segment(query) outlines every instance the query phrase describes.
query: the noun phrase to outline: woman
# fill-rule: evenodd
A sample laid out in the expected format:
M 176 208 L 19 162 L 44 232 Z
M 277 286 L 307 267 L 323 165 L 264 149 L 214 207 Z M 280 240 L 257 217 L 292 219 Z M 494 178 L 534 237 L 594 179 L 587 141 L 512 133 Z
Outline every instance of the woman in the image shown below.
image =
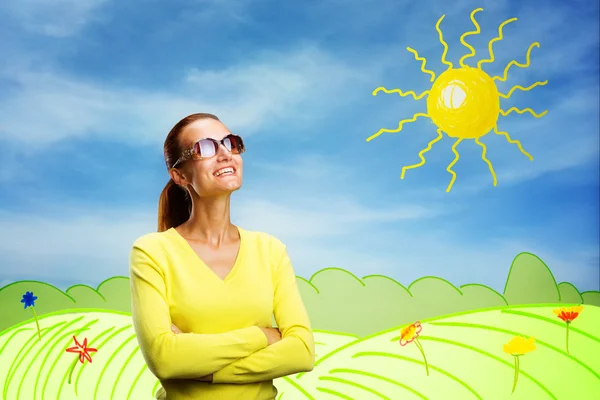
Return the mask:
M 299 293 L 294 272 L 285 247 L 278 239 L 264 233 L 247 231 L 230 223 L 230 194 L 241 187 L 243 166 L 241 155 L 245 149 L 242 139 L 229 131 L 216 116 L 209 114 L 193 114 L 178 122 L 167 136 L 164 146 L 165 161 L 171 178 L 162 192 L 159 200 L 158 231 L 141 237 L 134 243 L 130 259 L 130 268 L 133 324 L 142 353 L 150 370 L 161 382 L 168 400 L 231 399 L 273 400 L 277 394 L 272 379 L 313 369 L 314 362 L 314 343 L 308 316 Z M 278 325 L 277 329 L 271 327 L 273 314 Z

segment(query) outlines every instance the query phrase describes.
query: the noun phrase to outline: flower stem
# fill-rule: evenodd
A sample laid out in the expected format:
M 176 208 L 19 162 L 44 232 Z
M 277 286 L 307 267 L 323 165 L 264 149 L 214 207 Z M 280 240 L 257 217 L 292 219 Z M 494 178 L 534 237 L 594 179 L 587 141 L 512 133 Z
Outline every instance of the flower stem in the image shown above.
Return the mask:
M 569 327 L 570 323 L 568 321 L 566 324 L 566 350 L 567 354 L 571 354 L 569 352 Z
M 77 364 L 78 358 L 75 358 L 75 359 L 72 365 L 69 375 L 68 379 L 68 383 L 71 384 L 71 381 L 72 375 Z
M 518 380 L 519 373 L 519 369 L 520 365 L 519 364 L 519 356 L 514 356 L 515 362 L 515 370 L 514 381 L 512 391 L 511 393 L 514 393 Z
M 41 336 L 41 332 L 38 319 L 37 314 L 35 310 L 34 306 L 31 306 L 31 307 L 34 317 L 37 327 L 39 338 L 40 342 L 42 340 Z
M 428 364 L 427 361 L 423 348 L 418 339 L 415 339 L 415 343 L 417 347 L 421 353 L 423 357 L 425 365 L 426 371 L 427 376 L 429 376 Z

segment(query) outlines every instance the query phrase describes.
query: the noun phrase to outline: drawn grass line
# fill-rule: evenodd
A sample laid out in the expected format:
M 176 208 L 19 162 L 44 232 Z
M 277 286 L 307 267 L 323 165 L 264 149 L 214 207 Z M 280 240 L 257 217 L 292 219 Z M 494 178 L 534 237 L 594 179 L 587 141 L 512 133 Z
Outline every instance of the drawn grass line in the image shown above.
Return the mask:
M 152 396 L 156 396 L 155 395 L 161 383 L 160 380 L 157 380 L 156 383 L 153 388 L 152 395 Z
M 70 309 L 64 309 L 44 314 L 39 316 L 39 321 L 55 316 L 59 316 L 63 317 L 68 314 L 71 314 L 71 316 L 79 314 L 83 314 L 82 317 L 86 317 L 91 313 L 98 313 L 123 316 L 130 317 L 132 316 L 131 312 L 127 312 L 107 309 L 91 308 L 74 308 Z M 22 321 L 1 331 L 0 336 L 1 337 L 8 332 L 19 327 L 32 323 L 36 320 L 33 318 Z
M 417 364 L 423 366 L 426 364 L 423 361 L 400 355 L 396 354 L 381 352 L 359 352 L 351 358 L 355 358 L 367 356 L 382 357 L 386 357 L 393 358 Z M 428 369 L 438 372 L 459 384 L 475 396 L 478 400 L 484 400 L 472 387 L 462 380 L 449 372 L 439 367 L 432 365 L 428 362 Z
M 113 385 L 113 387 L 111 393 L 111 399 L 115 398 L 114 395 L 115 392 L 119 381 L 123 374 L 126 368 L 131 360 L 140 349 L 141 348 L 137 345 L 126 359 L 117 376 Z
M 61 382 L 61 384 L 57 393 L 57 398 L 61 399 L 62 390 L 69 374 L 70 374 L 70 366 L 65 372 L 63 379 Z M 113 327 L 110 328 L 102 332 L 97 336 L 96 336 L 95 340 L 97 340 L 103 336 L 111 330 L 115 328 Z M 78 375 L 79 376 L 84 367 L 88 364 L 84 363 L 79 370 Z M 77 397 L 77 390 L 75 385 L 75 391 Z M 96 353 L 91 353 L 90 356 L 91 357 Z
M 61 394 L 62 390 L 70 372 L 70 368 L 67 368 L 67 369 L 63 375 L 63 377 L 59 386 L 59 389 L 57 393 L 57 399 L 61 399 Z
M 360 384 L 340 378 L 325 376 L 321 376 L 318 380 L 323 380 L 335 382 L 348 385 L 348 386 L 352 386 L 363 390 L 379 397 L 385 400 L 391 400 L 391 399 L 379 392 L 373 389 L 372 389 Z
M 81 376 L 87 364 L 83 364 L 79 370 L 75 379 L 74 388 L 76 396 L 78 396 L 78 384 Z M 125 329 L 121 329 L 116 331 L 108 337 L 95 348 L 99 351 L 110 339 L 117 335 L 120 331 Z M 112 326 L 99 334 L 96 338 L 97 341 L 101 337 L 109 332 L 115 328 L 115 326 Z M 92 358 L 98 353 L 94 352 L 90 354 Z M 130 326 L 126 326 L 126 328 Z
M 535 314 L 521 311 L 513 310 L 501 310 L 502 313 L 515 315 L 532 318 L 548 322 L 554 325 L 559 326 L 564 329 L 565 325 L 565 322 L 560 322 L 554 319 L 547 317 L 542 316 Z M 580 329 L 570 326 L 569 330 L 571 333 L 575 332 L 587 337 L 599 343 L 600 343 L 600 338 L 590 334 Z
M 345 400 L 355 400 L 354 398 L 350 397 L 338 392 L 331 389 L 324 388 L 320 387 L 316 387 L 316 390 L 325 393 L 341 398 Z
M 120 333 L 126 330 L 131 327 L 131 325 L 127 325 L 119 329 L 114 332 L 103 341 L 103 342 L 95 348 L 99 351 L 103 346 Z M 75 392 L 77 396 L 78 394 L 78 383 L 83 371 L 86 364 L 85 363 L 78 373 L 75 383 Z M 93 353 L 89 356 L 93 357 L 93 356 L 98 353 Z M 114 329 L 114 326 L 109 329 Z
M 5 378 L 3 392 L 3 397 L 6 397 L 7 388 L 12 380 L 12 376 L 16 373 L 16 371 L 24 359 L 28 354 L 35 346 L 38 342 L 34 342 L 31 346 L 23 355 L 20 360 L 18 354 L 9 367 L 8 371 Z M 43 337 L 55 327 L 60 324 L 53 325 L 55 326 L 41 329 L 41 332 L 43 332 L 41 336 Z M 36 335 L 34 334 L 25 342 L 21 349 L 25 348 L 35 337 Z
M 20 358 L 17 356 L 9 368 L 3 390 L 3 398 L 6 399 L 8 390 L 13 378 L 21 364 L 27 356 L 29 352 L 33 349 L 38 342 L 34 342 L 23 354 Z M 63 321 L 46 328 L 40 330 L 45 332 L 41 335 L 43 339 L 50 331 L 59 326 L 60 326 L 66 323 Z M 37 335 L 34 333 L 27 342 L 23 345 L 21 349 L 25 348 L 32 340 L 37 339 Z
M 309 400 L 315 400 L 315 398 L 307 392 L 304 388 L 299 385 L 289 377 L 287 376 L 283 377 L 284 380 L 293 386 L 301 393 L 306 396 Z
M 68 366 L 70 367 L 66 370 L 58 390 L 57 394 L 57 398 L 60 399 L 64 385 L 70 373 L 70 370 L 71 366 Z M 96 336 L 94 340 L 97 340 L 109 332 L 113 329 L 114 329 L 114 325 L 113 327 L 107 329 L 102 332 L 97 336 Z M 80 376 L 83 369 L 87 364 L 88 363 L 84 363 L 81 367 L 78 373 L 77 377 L 79 377 Z M 92 357 L 95 353 L 91 352 L 90 357 Z M 75 391 L 77 397 L 77 389 L 75 385 Z
M 55 366 L 58 362 L 64 355 L 65 350 L 72 344 L 70 343 L 63 345 L 63 346 L 60 352 L 56 355 L 54 362 L 51 364 L 50 369 L 45 379 L 44 383 L 42 387 L 42 394 L 41 398 L 44 399 L 46 387 L 49 381 Z M 85 331 L 88 330 L 91 325 L 93 325 L 99 321 L 99 319 L 97 319 L 89 322 L 80 328 L 69 332 L 63 336 L 65 341 L 68 336 L 76 336 Z M 57 341 L 50 351 L 43 360 L 39 370 L 34 391 L 34 400 L 37 395 L 37 385 L 39 381 L 39 377 L 47 360 L 55 347 L 61 342 Z
M 147 368 L 147 366 L 144 362 L 144 364 L 136 376 L 132 383 L 126 398 L 126 400 L 129 400 L 133 391 L 137 384 L 137 383 Z M 156 391 L 156 390 L 154 390 L 152 394 L 153 398 Z M 157 381 L 158 384 L 161 381 Z
M 134 339 L 136 338 L 136 334 L 133 334 L 122 343 L 114 352 L 109 358 L 106 362 L 98 378 L 94 392 L 94 395 L 93 400 L 97 399 L 98 388 L 99 389 L 101 381 L 108 367 L 112 361 L 123 348 L 130 342 Z
M 438 322 L 431 325 L 448 326 L 452 326 L 470 328 L 492 331 L 502 333 L 513 336 L 521 336 L 528 337 L 530 336 L 520 332 L 479 324 L 455 322 Z M 600 374 L 599 374 L 586 364 L 577 358 L 569 354 L 565 351 L 546 342 L 536 338 L 535 342 L 541 346 L 546 347 L 577 363 L 591 373 L 597 378 L 600 379 Z
M 531 304 L 505 305 L 489 307 L 473 310 L 462 311 L 424 319 L 420 321 L 423 324 L 467 315 L 474 316 L 482 314 L 487 312 L 498 311 L 509 309 L 526 308 L 543 308 L 563 306 L 568 304 L 550 303 L 542 303 L 538 304 Z M 379 337 L 387 334 L 391 332 L 396 332 L 407 324 L 403 324 L 395 327 L 389 328 L 383 331 L 360 337 L 355 340 L 337 348 L 316 361 L 314 366 L 316 367 L 336 354 L 356 344 L 365 342 L 375 337 Z M 451 285 L 459 294 L 463 294 L 460 290 L 444 279 L 437 277 L 426 276 L 418 279 L 409 285 L 409 291 L 411 286 L 420 281 L 427 278 L 434 278 Z M 352 276 L 360 282 L 355 276 L 346 271 L 341 270 Z M 521 254 L 528 254 L 534 256 L 531 253 L 523 252 Z M 324 270 L 331 269 L 337 269 L 335 268 L 327 268 Z M 320 271 L 313 275 L 314 278 Z
M 439 338 L 427 336 L 419 336 L 420 341 L 421 340 L 438 342 L 450 345 L 467 349 L 480 354 L 497 361 L 513 370 L 515 366 L 511 363 L 495 355 L 479 349 L 475 347 L 458 342 L 446 339 Z M 554 394 L 545 386 L 537 380 L 532 376 L 521 369 L 520 374 L 526 377 L 534 383 L 549 395 L 553 400 L 558 400 Z
M 18 400 L 20 395 L 22 386 L 26 379 L 28 375 L 29 370 L 34 366 L 35 362 L 43 351 L 45 349 L 51 344 L 54 338 L 62 332 L 58 330 L 50 339 L 44 342 L 37 352 L 33 357 L 32 360 L 26 368 L 24 372 L 21 377 L 21 379 L 17 388 L 17 400 Z M 37 379 L 39 381 L 40 371 L 38 371 Z M 50 352 L 51 352 L 53 347 L 50 347 Z M 34 398 L 36 391 L 34 388 Z M 35 388 L 37 388 L 37 382 L 36 380 L 36 384 Z M 40 369 L 43 367 L 43 363 Z
M 384 381 L 392 384 L 402 388 L 425 400 L 429 400 L 424 395 L 411 387 L 397 381 L 377 374 L 365 372 L 363 371 L 351 369 L 340 368 L 338 369 L 334 369 L 328 372 L 331 374 L 336 373 L 344 373 L 360 375 Z
M 12 333 L 4 344 L 0 349 L 0 355 L 3 354 L 4 350 L 8 344 L 12 339 L 15 336 L 22 331 L 33 330 L 33 328 L 21 328 L 23 329 L 19 329 Z

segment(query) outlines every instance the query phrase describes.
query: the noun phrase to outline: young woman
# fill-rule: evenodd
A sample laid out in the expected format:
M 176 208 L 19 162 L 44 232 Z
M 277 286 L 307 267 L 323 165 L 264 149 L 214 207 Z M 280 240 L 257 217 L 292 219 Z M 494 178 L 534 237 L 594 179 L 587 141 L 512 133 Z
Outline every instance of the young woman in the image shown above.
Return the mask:
M 244 144 L 240 137 L 231 133 L 216 116 L 209 114 L 193 114 L 179 121 L 169 133 L 164 144 L 165 161 L 171 178 L 162 192 L 159 201 L 158 232 L 147 234 L 136 240 L 131 251 L 130 268 L 133 324 L 142 353 L 150 370 L 161 382 L 168 400 L 230 400 L 273 400 L 277 393 L 273 379 L 291 374 L 312 370 L 314 363 L 314 342 L 309 319 L 298 290 L 294 271 L 285 247 L 279 240 L 265 233 L 247 231 L 230 223 L 230 194 L 242 186 Z M 273 315 L 279 328 L 271 328 Z

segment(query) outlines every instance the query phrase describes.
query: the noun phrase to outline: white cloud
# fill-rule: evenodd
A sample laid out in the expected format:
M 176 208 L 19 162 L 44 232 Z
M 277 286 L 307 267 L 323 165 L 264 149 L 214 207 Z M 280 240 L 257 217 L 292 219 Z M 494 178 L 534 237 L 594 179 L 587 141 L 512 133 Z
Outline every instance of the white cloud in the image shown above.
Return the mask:
M 250 184 L 232 197 L 232 221 L 246 229 L 267 232 L 277 237 L 287 245 L 298 275 L 308 278 L 318 270 L 328 267 L 343 268 L 359 276 L 383 273 L 407 285 L 421 276 L 431 275 L 443 277 L 456 285 L 468 283 L 482 283 L 501 291 L 513 258 L 520 252 L 530 251 L 545 260 L 558 280 L 571 282 L 583 290 L 595 289 L 598 248 L 551 249 L 535 240 L 499 237 L 492 232 L 475 243 L 448 233 L 442 226 L 449 221 L 437 219 L 443 212 L 450 214 L 457 210 L 446 202 L 429 206 L 407 203 L 388 206 L 362 204 L 350 189 L 350 185 L 328 186 L 332 171 L 341 169 L 332 161 L 312 156 L 286 162 L 285 180 L 273 165 L 261 165 L 262 170 L 253 172 L 261 175 L 261 183 Z M 61 203 L 54 210 L 47 205 L 39 210 L 46 216 L 0 213 L 0 249 L 5 267 L 0 280 L 37 279 L 52 282 L 84 283 L 94 285 L 111 276 L 128 274 L 128 254 L 132 243 L 138 237 L 156 229 L 156 208 L 101 209 Z M 535 232 L 530 229 L 526 235 L 535 238 Z
M 243 129 L 245 136 L 282 121 L 315 121 L 321 112 L 322 117 L 329 108 L 323 97 L 338 95 L 335 92 L 351 81 L 360 79 L 360 73 L 315 48 L 306 47 L 286 54 L 269 53 L 256 60 L 218 71 L 192 70 L 178 88 L 168 88 L 161 91 L 150 91 L 132 88 L 115 87 L 48 72 L 13 71 L 10 77 L 19 86 L 16 94 L 0 105 L 0 138 L 26 143 L 31 146 L 42 145 L 72 137 L 92 134 L 99 138 L 133 142 L 160 142 L 173 124 L 186 115 L 200 111 L 216 113 L 233 130 Z M 314 98 L 320 98 L 321 107 L 319 112 L 303 113 Z
M 232 196 L 232 221 L 246 229 L 268 232 L 284 241 L 295 255 L 298 275 L 308 276 L 331 263 L 346 264 L 350 262 L 370 265 L 385 257 L 367 250 L 361 251 L 360 242 L 372 232 L 403 222 L 426 221 L 440 214 L 442 209 L 418 204 L 397 204 L 377 209 L 359 202 L 346 185 L 330 186 L 331 171 L 341 170 L 333 161 L 312 156 L 295 160 L 287 160 L 283 165 L 290 171 L 282 176 L 273 165 L 248 166 L 262 170 L 251 172 L 261 176 L 259 183 L 250 184 Z M 0 213 L 0 251 L 7 265 L 15 265 L 15 269 L 7 269 L 0 278 L 22 279 L 32 277 L 54 281 L 100 281 L 114 275 L 128 275 L 127 263 L 130 246 L 137 237 L 156 229 L 156 209 L 134 208 L 97 209 L 75 204 L 50 205 L 41 203 L 38 215 L 26 215 L 15 213 Z M 337 247 L 345 251 L 333 251 Z
M 128 253 L 133 242 L 137 237 L 155 230 L 156 216 L 154 211 L 125 209 L 103 210 L 81 208 L 70 209 L 68 214 L 45 217 L 4 213 L 0 215 L 0 231 L 3 236 L 0 241 L 0 251 L 3 255 L 3 264 L 11 266 L 3 271 L 3 278 L 18 279 L 33 278 L 54 281 L 100 281 L 111 276 L 128 274 Z M 347 204 L 338 205 L 330 202 L 325 209 L 300 210 L 293 206 L 254 199 L 234 201 L 233 221 L 246 229 L 264 231 L 279 237 L 298 252 L 308 255 L 313 255 L 323 251 L 319 243 L 328 238 L 339 240 L 358 233 L 381 222 L 386 210 L 375 213 L 368 209 L 356 206 L 348 213 Z M 302 265 L 303 276 L 309 269 L 325 267 L 317 260 L 311 257 L 312 265 Z M 392 209 L 390 222 L 410 215 L 395 215 Z M 371 258 L 366 252 L 362 258 Z M 343 255 L 338 261 L 345 260 Z
M 457 285 L 469 283 L 483 283 L 501 292 L 513 258 L 520 252 L 529 251 L 541 257 L 549 266 L 558 281 L 572 282 L 582 290 L 597 289 L 597 269 L 593 261 L 598 259 L 598 249 L 574 249 L 570 252 L 559 252 L 535 242 L 515 239 L 491 239 L 474 243 L 451 237 L 435 229 L 435 221 L 418 220 L 423 224 L 406 224 L 403 220 L 389 221 L 393 224 L 388 226 L 366 209 L 358 216 L 344 212 L 343 208 L 335 214 L 337 203 L 331 203 L 326 207 L 309 211 L 298 209 L 295 205 L 270 203 L 264 201 L 239 199 L 233 201 L 233 221 L 246 229 L 264 231 L 276 236 L 286 244 L 298 275 L 308 278 L 318 270 L 328 267 L 344 268 L 358 276 L 377 274 L 388 275 L 406 285 L 420 277 L 430 275 L 442 277 Z M 0 215 L 0 230 L 3 234 L 0 244 L 4 268 L 0 277 L 5 282 L 24 279 L 38 279 L 52 283 L 59 282 L 97 284 L 109 277 L 117 275 L 128 276 L 128 256 L 131 244 L 138 236 L 155 230 L 156 216 L 154 210 L 104 210 L 80 208 L 72 211 L 73 216 L 57 215 L 53 217 L 28 216 L 13 214 Z M 389 211 L 381 210 L 382 215 Z
M 26 30 L 36 33 L 59 38 L 70 36 L 75 34 L 89 22 L 97 18 L 96 12 L 110 0 L 53 0 L 49 1 L 45 0 L 17 0 L 13 1 L 7 1 L 0 9 L 4 8 L 12 18 L 19 22 Z

